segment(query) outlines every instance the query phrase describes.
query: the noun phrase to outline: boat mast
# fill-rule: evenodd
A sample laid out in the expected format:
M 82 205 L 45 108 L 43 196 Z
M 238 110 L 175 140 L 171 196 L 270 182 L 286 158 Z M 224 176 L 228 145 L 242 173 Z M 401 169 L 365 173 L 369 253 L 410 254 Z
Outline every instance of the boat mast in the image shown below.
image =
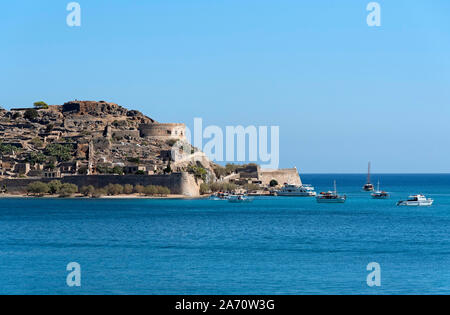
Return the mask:
M 371 162 L 369 162 L 368 167 L 368 176 L 367 183 L 370 184 L 371 182 Z
M 336 180 L 334 180 L 334 192 L 336 196 L 337 194 L 337 189 Z

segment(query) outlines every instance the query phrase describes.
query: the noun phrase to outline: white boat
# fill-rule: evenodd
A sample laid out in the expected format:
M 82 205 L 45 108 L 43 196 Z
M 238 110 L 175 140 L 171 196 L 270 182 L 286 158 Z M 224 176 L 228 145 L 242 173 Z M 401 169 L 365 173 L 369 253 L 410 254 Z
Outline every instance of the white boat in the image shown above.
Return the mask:
M 388 199 L 390 198 L 390 194 L 388 192 L 380 190 L 380 182 L 378 182 L 378 190 L 371 194 L 371 195 L 373 199 Z
M 427 198 L 423 195 L 411 195 L 408 200 L 403 201 L 399 201 L 397 204 L 397 206 L 432 206 L 434 202 L 434 200 L 429 198 Z
M 231 203 L 248 203 L 253 202 L 253 198 L 246 195 L 231 195 L 228 197 L 228 201 Z
M 308 197 L 314 197 L 318 194 L 315 191 L 314 187 L 310 185 L 304 185 L 298 186 L 300 185 L 285 184 L 285 186 L 281 189 L 275 192 L 279 196 L 287 196 Z
M 219 201 L 225 201 L 229 199 L 229 194 L 227 193 L 223 193 L 219 192 L 221 193 L 216 193 L 210 196 L 210 200 Z
M 318 203 L 345 203 L 347 199 L 346 195 L 340 195 L 337 193 L 336 182 L 335 180 L 334 183 L 334 191 L 324 192 L 321 193 L 316 199 Z

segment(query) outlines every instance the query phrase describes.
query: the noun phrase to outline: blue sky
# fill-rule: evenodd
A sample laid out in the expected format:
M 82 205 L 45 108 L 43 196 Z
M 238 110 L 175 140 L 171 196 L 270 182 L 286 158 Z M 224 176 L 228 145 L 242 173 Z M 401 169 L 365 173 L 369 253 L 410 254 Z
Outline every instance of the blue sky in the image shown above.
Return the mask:
M 78 1 L 82 9 L 82 27 L 73 29 L 66 25 L 66 5 L 71 1 L 51 0 L 26 0 L 2 2 L 0 14 L 0 105 L 7 108 L 30 105 L 38 99 L 53 104 L 60 104 L 72 99 L 105 100 L 140 110 L 160 122 L 185 122 L 191 126 L 194 117 L 202 117 L 205 125 L 280 125 L 280 167 L 297 166 L 301 172 L 364 172 L 368 161 L 372 160 L 374 172 L 450 172 L 450 18 L 450 0 L 411 0 L 379 1 L 382 9 L 382 27 L 370 28 L 366 23 L 368 0 L 271 1 L 263 0 L 90 0 Z

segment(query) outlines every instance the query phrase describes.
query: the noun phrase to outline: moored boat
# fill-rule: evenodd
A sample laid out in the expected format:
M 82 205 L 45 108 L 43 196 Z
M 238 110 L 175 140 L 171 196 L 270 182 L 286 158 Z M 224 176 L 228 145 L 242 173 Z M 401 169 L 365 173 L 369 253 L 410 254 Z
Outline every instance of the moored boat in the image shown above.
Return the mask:
M 278 196 L 284 196 L 305 197 L 315 197 L 317 194 L 312 186 L 308 185 L 301 185 L 303 186 L 289 184 L 285 184 L 285 186 L 276 192 L 277 197 Z
M 345 203 L 347 199 L 347 195 L 339 195 L 337 192 L 336 181 L 334 181 L 334 191 L 324 192 L 321 193 L 316 199 L 318 203 Z
M 378 186 L 377 191 L 376 191 L 373 193 L 371 195 L 373 199 L 389 199 L 391 194 L 385 191 L 380 190 L 380 182 L 378 182 Z
M 212 195 L 211 195 L 210 199 L 216 201 L 225 201 L 229 199 L 229 194 L 227 193 L 218 192 L 220 193 L 216 193 Z
M 420 195 L 413 195 L 408 198 L 408 200 L 400 201 L 397 204 L 397 206 L 432 206 L 434 202 L 434 200 L 429 198 L 427 198 L 423 195 L 419 194 Z

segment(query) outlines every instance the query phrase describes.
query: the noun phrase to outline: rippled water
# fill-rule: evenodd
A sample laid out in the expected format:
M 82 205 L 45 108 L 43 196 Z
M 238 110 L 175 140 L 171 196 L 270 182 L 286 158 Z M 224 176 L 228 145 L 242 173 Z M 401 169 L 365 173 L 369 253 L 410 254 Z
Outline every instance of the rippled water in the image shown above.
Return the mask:
M 311 198 L 258 198 L 251 204 L 231 204 L 220 201 L 198 200 L 58 200 L 6 199 L 0 200 L 0 293 L 5 294 L 221 294 L 361 294 L 450 293 L 450 175 L 374 175 L 374 183 L 380 178 L 384 189 L 393 192 L 392 200 L 371 200 L 368 194 L 360 191 L 365 179 L 363 175 L 304 175 L 303 182 L 312 184 L 320 191 L 331 189 L 333 179 L 338 180 L 338 189 L 350 197 L 345 205 L 318 204 Z M 400 208 L 395 206 L 396 201 L 419 191 L 435 199 L 437 204 L 429 208 Z M 78 262 L 82 268 L 82 288 L 69 288 L 66 284 L 66 267 L 69 262 Z M 366 265 L 371 262 L 378 262 L 382 269 L 382 287 L 370 289 L 366 283 Z

